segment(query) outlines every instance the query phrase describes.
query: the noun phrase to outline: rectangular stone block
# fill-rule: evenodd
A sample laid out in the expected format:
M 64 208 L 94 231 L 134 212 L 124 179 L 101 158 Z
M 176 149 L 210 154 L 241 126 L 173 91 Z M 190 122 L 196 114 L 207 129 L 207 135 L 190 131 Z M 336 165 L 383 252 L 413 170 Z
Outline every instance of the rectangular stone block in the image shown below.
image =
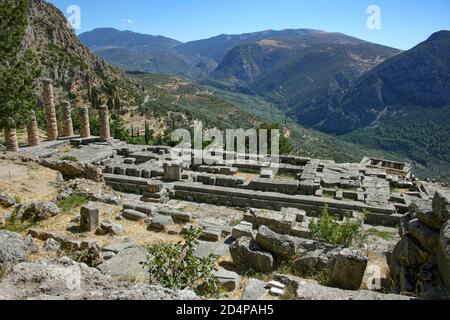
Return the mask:
M 92 206 L 86 205 L 88 206 L 82 206 L 80 210 L 81 219 L 80 220 L 80 226 L 82 230 L 87 231 L 92 231 L 96 230 L 99 225 L 99 209 L 96 208 Z
M 238 239 L 242 237 L 246 237 L 253 238 L 253 226 L 251 223 L 244 221 L 243 221 L 233 228 L 232 233 L 232 238 L 237 240 Z

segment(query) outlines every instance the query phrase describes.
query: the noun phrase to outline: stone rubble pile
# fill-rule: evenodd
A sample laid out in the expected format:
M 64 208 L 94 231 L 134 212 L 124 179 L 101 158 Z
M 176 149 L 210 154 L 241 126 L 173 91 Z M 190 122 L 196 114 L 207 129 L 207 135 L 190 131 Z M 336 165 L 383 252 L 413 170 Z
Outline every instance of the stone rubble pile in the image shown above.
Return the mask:
M 368 262 L 368 258 L 360 251 L 355 249 L 342 248 L 338 246 L 329 245 L 313 240 L 303 239 L 277 233 L 271 230 L 268 226 L 261 225 L 254 237 L 243 236 L 231 244 L 230 251 L 234 266 L 241 271 L 252 270 L 257 272 L 270 273 L 274 271 L 281 262 L 285 261 L 289 264 L 293 273 L 307 277 L 319 277 L 326 278 L 330 286 L 348 290 L 359 290 L 361 286 Z
M 425 296 L 435 289 L 445 287 L 450 290 L 450 190 L 438 190 L 435 195 L 432 201 L 415 201 L 411 203 L 408 214 L 403 217 L 400 229 L 401 241 L 398 243 L 393 252 L 390 261 L 390 271 L 398 292 L 415 294 L 418 296 Z

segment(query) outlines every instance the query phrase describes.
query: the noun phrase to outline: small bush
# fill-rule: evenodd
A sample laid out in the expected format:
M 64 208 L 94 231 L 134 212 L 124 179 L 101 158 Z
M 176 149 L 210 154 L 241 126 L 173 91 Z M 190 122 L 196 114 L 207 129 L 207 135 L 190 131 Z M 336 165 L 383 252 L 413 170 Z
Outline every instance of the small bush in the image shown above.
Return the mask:
M 71 195 L 65 199 L 57 202 L 57 206 L 64 212 L 67 213 L 76 208 L 86 204 L 90 201 L 87 197 L 78 195 Z
M 192 227 L 184 234 L 184 241 L 176 244 L 168 243 L 159 243 L 148 248 L 148 259 L 144 264 L 150 275 L 151 282 L 159 284 L 166 288 L 182 290 L 187 289 L 193 290 L 197 295 L 208 297 L 218 297 L 222 294 L 223 289 L 217 278 L 213 274 L 218 263 L 218 258 L 213 255 L 203 258 L 194 257 L 194 252 L 198 245 L 198 239 L 201 233 L 199 229 Z
M 37 226 L 38 222 L 33 220 L 29 221 L 21 221 L 16 219 L 15 215 L 13 215 L 11 219 L 7 221 L 5 227 L 4 225 L 4 230 L 6 230 L 10 232 L 18 233 L 22 233 L 33 227 Z
M 313 237 L 316 240 L 332 244 L 339 245 L 346 247 L 350 247 L 355 239 L 356 240 L 362 235 L 361 232 L 363 224 L 362 219 L 357 221 L 349 219 L 348 215 L 342 223 L 335 217 L 329 214 L 328 207 L 325 207 L 322 215 L 319 219 L 312 220 L 309 226 Z

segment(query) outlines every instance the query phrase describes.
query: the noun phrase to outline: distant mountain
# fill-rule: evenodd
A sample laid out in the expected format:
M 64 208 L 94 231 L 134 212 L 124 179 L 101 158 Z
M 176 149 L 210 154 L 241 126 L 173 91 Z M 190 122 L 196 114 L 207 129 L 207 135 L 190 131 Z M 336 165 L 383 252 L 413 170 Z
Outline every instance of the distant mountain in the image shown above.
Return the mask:
M 201 69 L 196 66 L 201 61 L 193 61 L 177 52 L 173 49 L 183 43 L 166 37 L 141 34 L 129 31 L 121 31 L 111 28 L 100 28 L 79 35 L 80 41 L 91 49 L 95 53 L 109 62 L 126 70 L 135 71 L 140 71 L 156 73 L 175 74 L 187 77 L 194 77 L 198 76 Z
M 385 60 L 399 53 L 399 50 L 374 44 L 338 33 L 328 33 L 315 31 L 306 34 L 274 39 L 269 38 L 241 45 L 230 50 L 213 74 L 214 78 L 229 81 L 234 81 L 248 86 L 260 95 L 278 104 L 286 110 L 302 110 L 306 104 L 336 91 L 347 89 L 360 76 Z
M 408 51 L 402 53 L 386 61 L 363 75 L 351 86 L 347 90 L 337 91 L 315 102 L 313 100 L 308 107 L 297 112 L 296 116 L 300 122 L 309 126 L 318 128 L 323 131 L 335 133 L 344 133 L 369 126 L 374 125 L 386 115 L 406 110 L 410 107 L 418 107 L 427 113 L 434 112 L 434 108 L 450 105 L 450 31 L 442 31 L 434 34 L 427 40 Z
M 176 40 L 161 36 L 155 36 L 137 33 L 130 31 L 120 31 L 113 28 L 100 28 L 80 34 L 79 38 L 81 42 L 94 50 L 101 50 L 106 48 L 117 47 L 129 48 L 140 47 L 152 47 L 152 49 L 171 49 L 183 43 Z
M 287 29 L 279 31 L 269 30 L 258 32 L 235 35 L 227 35 L 225 34 L 210 38 L 201 40 L 188 42 L 177 47 L 176 50 L 185 55 L 193 57 L 201 57 L 210 59 L 219 64 L 221 63 L 227 53 L 234 48 L 245 43 L 249 43 L 265 39 L 274 39 L 297 35 L 305 35 L 313 33 L 322 33 L 322 31 L 311 30 L 307 29 L 300 29 L 296 30 L 292 29 Z

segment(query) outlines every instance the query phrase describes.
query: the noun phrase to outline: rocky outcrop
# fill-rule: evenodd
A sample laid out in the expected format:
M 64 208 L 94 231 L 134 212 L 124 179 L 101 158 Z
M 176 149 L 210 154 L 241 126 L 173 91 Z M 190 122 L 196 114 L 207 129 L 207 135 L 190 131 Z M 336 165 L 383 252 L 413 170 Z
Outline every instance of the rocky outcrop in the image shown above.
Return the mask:
M 392 254 L 390 261 L 391 276 L 398 292 L 407 292 L 415 294 L 419 296 L 429 296 L 429 292 L 446 291 L 442 288 L 450 289 L 450 194 L 449 190 L 438 190 L 435 194 L 432 203 L 412 203 L 407 214 L 402 220 L 400 230 L 401 240 L 396 246 Z
M 258 231 L 255 240 L 248 237 L 241 237 L 230 246 L 230 252 L 235 266 L 241 270 L 245 270 L 252 269 L 256 271 L 269 273 L 274 270 L 274 256 L 278 263 L 282 261 L 288 262 L 292 272 L 299 276 L 308 277 L 322 278 L 331 286 L 348 290 L 359 290 L 362 283 L 368 262 L 368 258 L 359 250 L 335 246 L 312 240 L 303 239 L 279 234 L 265 226 L 261 226 Z
M 446 225 L 442 228 L 440 236 L 439 249 L 437 255 L 438 267 L 440 271 L 441 275 L 446 287 L 450 289 L 450 219 Z
M 368 258 L 361 252 L 357 250 L 347 249 L 342 250 L 336 255 L 332 273 L 329 281 L 331 286 L 347 290 L 359 290 L 361 286 L 365 272 L 368 262 Z
M 71 93 L 81 97 L 90 88 L 95 88 L 100 95 L 107 95 L 105 87 L 106 83 L 114 83 L 121 101 L 133 103 L 135 98 L 138 94 L 138 87 L 119 70 L 106 63 L 100 58 L 90 52 L 88 48 L 82 45 L 73 29 L 69 28 L 63 13 L 51 4 L 43 0 L 28 0 L 28 18 L 29 24 L 25 41 L 28 47 L 32 48 L 36 54 L 44 77 L 52 79 L 55 86 L 55 100 L 67 95 L 67 86 Z
M 340 301 L 347 300 L 361 300 L 365 301 L 388 300 L 412 300 L 412 297 L 390 294 L 384 294 L 366 290 L 354 291 L 332 288 L 321 285 L 316 280 L 308 280 L 286 275 L 277 275 L 275 279 L 294 288 L 295 292 L 295 300 L 310 300 L 314 301 L 321 300 L 336 300 Z
M 98 182 L 103 182 L 103 174 L 101 168 L 97 166 L 89 164 L 82 164 L 77 162 L 65 161 L 52 161 L 43 159 L 45 160 L 40 161 L 40 165 L 49 168 L 53 170 L 58 171 L 62 174 L 64 178 L 69 179 L 86 178 L 84 179 L 92 180 Z
M 0 193 L 0 206 L 2 206 L 8 208 L 13 206 L 16 204 L 16 200 L 10 196 L 6 194 L 2 193 Z
M 194 293 L 189 291 L 178 291 L 166 289 L 158 286 L 120 282 L 100 273 L 98 270 L 73 261 L 67 258 L 53 261 L 43 261 L 35 263 L 23 263 L 16 265 L 0 284 L 0 300 L 189 300 L 198 299 Z
M 61 212 L 59 208 L 55 204 L 51 202 L 34 201 L 30 203 L 25 205 L 20 205 L 16 210 L 16 219 L 24 221 L 30 220 L 33 221 L 41 221 L 46 220 L 57 215 Z
M 37 251 L 37 247 L 32 238 L 28 237 L 24 238 L 19 234 L 10 232 L 4 230 L 0 230 L 0 271 L 7 271 L 13 266 L 18 263 L 27 261 L 28 255 Z
M 262 251 L 260 247 L 251 239 L 246 237 L 242 237 L 236 241 L 231 244 L 230 249 L 230 253 L 235 267 L 243 271 L 251 269 L 254 271 L 268 273 L 274 271 L 274 258 L 270 253 Z
M 6 220 L 3 215 L 4 214 L 0 214 L 0 229 L 3 229 L 4 228 L 6 224 Z
M 256 243 L 262 248 L 278 256 L 285 258 L 289 258 L 293 257 L 296 253 L 296 249 L 295 242 L 288 236 L 278 234 L 272 231 L 266 226 L 261 226 L 256 236 Z
M 146 253 L 145 249 L 138 247 L 129 248 L 122 251 L 107 261 L 104 262 L 97 267 L 102 274 L 108 275 L 120 280 L 126 280 L 132 282 L 143 282 L 148 283 L 149 279 L 149 274 L 143 267 L 142 263 L 146 261 Z

